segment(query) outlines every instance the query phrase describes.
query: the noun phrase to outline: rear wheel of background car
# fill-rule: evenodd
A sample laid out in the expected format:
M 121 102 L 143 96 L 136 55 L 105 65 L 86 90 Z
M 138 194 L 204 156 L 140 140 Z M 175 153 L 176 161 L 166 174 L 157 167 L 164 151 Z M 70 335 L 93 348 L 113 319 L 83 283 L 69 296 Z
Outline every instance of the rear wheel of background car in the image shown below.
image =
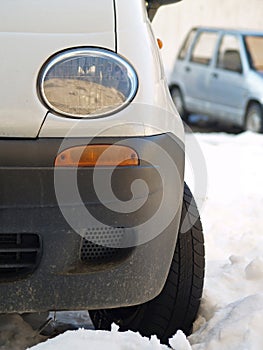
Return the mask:
M 196 317 L 199 307 L 203 288 L 204 270 L 204 245 L 202 227 L 198 211 L 189 188 L 185 185 L 180 228 L 176 247 L 168 276 L 163 289 L 159 295 L 154 299 L 141 305 L 121 308 L 90 311 L 90 316 L 96 329 L 110 330 L 112 321 L 120 327 L 120 331 L 128 331 L 126 330 L 138 331 L 144 336 L 156 335 L 160 339 L 162 343 L 168 343 L 168 339 L 174 335 L 178 329 L 182 330 L 188 336 L 191 332 L 193 323 Z M 186 233 L 181 229 L 183 224 L 186 229 Z
M 263 113 L 262 108 L 259 104 L 254 102 L 253 104 L 252 102 L 248 108 L 245 120 L 245 130 L 261 133 L 263 132 Z
M 172 87 L 170 91 L 172 99 L 182 119 L 186 122 L 188 122 L 189 113 L 187 111 L 185 107 L 184 99 L 181 90 L 177 87 Z

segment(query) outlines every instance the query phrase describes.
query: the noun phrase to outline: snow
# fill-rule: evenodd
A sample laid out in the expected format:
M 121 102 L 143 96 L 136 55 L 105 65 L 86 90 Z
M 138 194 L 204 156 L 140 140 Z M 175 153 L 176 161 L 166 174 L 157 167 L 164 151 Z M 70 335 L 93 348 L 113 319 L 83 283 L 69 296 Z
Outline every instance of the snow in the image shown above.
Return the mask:
M 99 331 L 85 330 L 81 329 L 77 331 L 69 331 L 62 335 L 57 336 L 54 340 L 49 340 L 45 343 L 40 344 L 30 349 L 45 350 L 50 350 L 63 348 L 63 350 L 72 350 L 74 345 L 74 350 L 90 349 L 95 350 L 100 350 L 104 349 L 111 350 L 135 350 L 140 349 L 151 350 L 155 350 L 167 349 L 167 347 L 160 344 L 156 337 L 152 337 L 150 340 L 142 337 L 137 333 L 129 332 L 122 333 L 117 331 L 118 327 L 114 324 L 111 332 Z
M 45 337 L 38 335 L 37 332 L 33 331 L 31 327 L 27 323 L 23 322 L 22 317 L 14 313 L 9 315 L 0 315 L 0 350 L 20 350 L 25 348 L 29 346 L 45 340 Z
M 262 252 L 263 242 L 263 223 L 261 209 L 263 205 L 263 187 L 262 183 L 263 173 L 263 136 L 247 132 L 237 135 L 218 133 L 186 135 L 187 145 L 191 144 L 191 138 L 195 137 L 204 156 L 206 169 L 208 176 L 206 191 L 199 193 L 198 201 L 201 211 L 206 247 L 206 273 L 204 293 L 198 317 L 194 325 L 193 334 L 188 338 L 179 330 L 170 341 L 171 348 L 178 350 L 263 350 L 263 256 Z M 70 349 L 80 350 L 89 349 L 125 350 L 142 349 L 170 349 L 162 344 L 153 336 L 151 340 L 142 337 L 137 333 L 127 332 L 123 333 L 117 332 L 117 328 L 114 324 L 112 332 L 107 332 L 81 329 L 67 332 L 30 348 L 31 350 Z M 188 165 L 186 173 L 189 182 L 193 187 L 193 192 L 196 192 L 194 186 L 198 185 L 195 181 L 191 166 Z M 10 346 L 5 349 L 16 349 Z
M 262 333 L 263 317 L 263 259 L 262 255 L 263 239 L 263 222 L 261 212 L 263 201 L 263 188 L 262 184 L 263 168 L 263 135 L 246 132 L 235 136 L 226 134 L 198 134 L 194 135 L 198 140 L 205 157 L 208 176 L 208 184 L 205 204 L 201 213 L 204 229 L 206 245 L 206 257 L 207 261 L 204 293 L 198 319 L 195 325 L 195 332 L 188 338 L 194 350 L 223 350 L 256 350 L 263 349 L 263 337 Z

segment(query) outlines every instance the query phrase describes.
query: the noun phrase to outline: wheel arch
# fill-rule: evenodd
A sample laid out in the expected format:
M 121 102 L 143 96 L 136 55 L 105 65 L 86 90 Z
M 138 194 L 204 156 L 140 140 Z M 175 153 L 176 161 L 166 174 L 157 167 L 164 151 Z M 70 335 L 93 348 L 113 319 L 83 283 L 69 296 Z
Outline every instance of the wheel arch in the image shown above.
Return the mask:
M 261 105 L 262 106 L 260 102 L 256 99 L 253 98 L 249 99 L 246 105 L 245 111 L 243 117 L 243 122 L 245 126 L 248 111 L 251 105 L 254 104 L 258 104 L 262 109 Z
M 181 86 L 177 83 L 173 83 L 169 85 L 169 90 L 171 94 L 172 89 L 177 88 L 182 92 L 182 90 Z
M 173 100 L 173 97 L 172 93 L 173 89 L 175 89 L 179 90 L 180 95 L 182 102 L 182 110 L 178 109 L 178 106 L 176 106 L 178 111 L 182 119 L 186 122 L 188 122 L 188 118 L 191 113 L 191 111 L 187 108 L 185 99 L 185 95 L 184 90 L 180 84 L 175 82 L 169 86 L 170 93 Z M 175 100 L 174 103 L 176 105 Z

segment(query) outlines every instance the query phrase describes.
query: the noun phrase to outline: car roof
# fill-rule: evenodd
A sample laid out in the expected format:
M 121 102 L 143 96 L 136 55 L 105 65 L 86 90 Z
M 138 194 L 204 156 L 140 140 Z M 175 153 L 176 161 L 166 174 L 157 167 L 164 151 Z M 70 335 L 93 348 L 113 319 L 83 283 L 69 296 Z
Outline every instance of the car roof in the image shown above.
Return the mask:
M 215 27 L 197 26 L 199 27 L 194 27 L 193 30 L 197 30 L 199 31 L 206 30 L 214 32 L 219 32 L 236 34 L 247 35 L 259 36 L 263 36 L 263 31 L 259 31 L 250 29 L 242 29 L 234 28 L 236 29 L 230 28 L 219 27 Z

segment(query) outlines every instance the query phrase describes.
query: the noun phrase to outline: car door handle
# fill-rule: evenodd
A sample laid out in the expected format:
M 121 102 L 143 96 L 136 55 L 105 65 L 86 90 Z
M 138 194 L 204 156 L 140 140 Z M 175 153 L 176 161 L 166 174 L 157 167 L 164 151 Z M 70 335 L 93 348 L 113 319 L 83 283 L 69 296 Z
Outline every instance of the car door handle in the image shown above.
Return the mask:
M 191 68 L 187 66 L 186 68 L 185 66 L 185 71 L 188 72 L 192 71 L 191 70 Z
M 213 78 L 218 78 L 218 73 L 215 73 L 215 72 L 211 74 Z

